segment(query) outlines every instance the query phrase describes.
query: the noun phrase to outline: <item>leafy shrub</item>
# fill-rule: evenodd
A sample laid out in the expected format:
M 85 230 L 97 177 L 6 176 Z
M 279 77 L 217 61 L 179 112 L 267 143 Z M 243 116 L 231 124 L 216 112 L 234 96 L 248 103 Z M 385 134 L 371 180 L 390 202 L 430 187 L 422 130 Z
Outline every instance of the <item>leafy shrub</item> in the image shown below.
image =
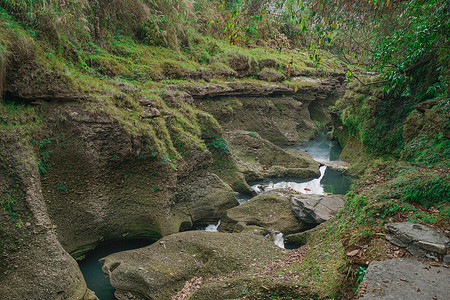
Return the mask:
M 210 150 L 214 149 L 219 151 L 220 153 L 227 154 L 230 152 L 230 149 L 228 144 L 225 138 L 221 137 L 217 137 L 219 138 L 216 138 L 207 143 L 207 145 Z
M 249 135 L 255 138 L 257 138 L 257 134 L 254 132 L 250 132 Z
M 450 139 L 448 139 L 441 133 L 437 134 L 434 134 L 433 138 L 423 134 L 411 140 L 406 144 L 404 149 L 402 153 L 402 159 L 413 162 L 424 163 L 428 165 L 434 165 L 440 162 L 450 159 Z
M 68 186 L 66 184 L 59 182 L 58 182 L 57 186 L 57 190 L 60 191 L 62 191 L 67 190 Z
M 357 282 L 358 283 L 362 282 L 363 279 L 366 272 L 367 267 L 360 266 L 359 268 L 355 270 L 356 274 L 358 275 Z
M 53 150 L 49 151 L 43 152 L 42 151 L 41 156 L 38 162 L 38 170 L 41 176 L 46 176 L 47 173 L 49 169 L 48 160 L 49 162 L 49 156 L 52 152 L 53 154 Z

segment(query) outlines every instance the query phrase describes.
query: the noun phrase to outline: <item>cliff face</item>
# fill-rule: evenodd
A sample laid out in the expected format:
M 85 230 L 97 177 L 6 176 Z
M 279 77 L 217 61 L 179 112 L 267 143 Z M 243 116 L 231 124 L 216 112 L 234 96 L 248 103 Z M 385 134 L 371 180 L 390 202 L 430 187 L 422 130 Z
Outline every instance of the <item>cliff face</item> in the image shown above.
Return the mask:
M 90 299 L 94 297 L 86 287 L 83 278 L 73 257 L 79 257 L 103 241 L 142 236 L 158 238 L 218 219 L 224 210 L 238 205 L 235 191 L 250 192 L 238 160 L 225 139 L 224 131 L 246 130 L 259 133 L 261 137 L 277 144 L 290 144 L 311 138 L 317 131 L 318 121 L 328 114 L 324 108 L 336 99 L 344 85 L 344 74 L 313 72 L 296 53 L 280 54 L 274 49 L 246 49 L 232 46 L 210 37 L 185 41 L 191 45 L 191 53 L 184 53 L 175 45 L 164 44 L 152 45 L 148 36 L 145 44 L 139 34 L 155 8 L 138 1 L 132 1 L 130 8 L 119 10 L 121 1 L 84 1 L 68 2 L 67 6 L 57 7 L 53 4 L 31 12 L 35 19 L 25 19 L 27 7 L 12 7 L 9 2 L 2 3 L 0 13 L 0 89 L 4 98 L 0 103 L 0 232 L 1 260 L 0 299 Z M 137 19 L 131 22 L 128 13 L 134 13 Z M 119 22 L 123 22 L 123 32 L 117 31 Z M 40 19 L 45 12 L 49 12 L 48 18 Z M 201 55 L 207 55 L 206 66 Z M 308 169 L 307 174 L 316 174 Z
M 106 240 L 143 236 L 157 238 L 191 227 L 195 223 L 210 222 L 219 218 L 223 211 L 238 204 L 234 191 L 208 168 L 214 163 L 211 153 L 204 146 L 186 143 L 178 148 L 184 158 L 176 160 L 158 153 L 155 136 L 145 131 L 133 131 L 117 117 L 105 111 L 93 109 L 78 101 L 54 102 L 47 98 L 48 102 L 40 101 L 32 106 L 3 103 L 1 163 L 2 169 L 2 199 L 13 199 L 11 204 L 2 203 L 7 212 L 2 215 L 2 253 L 7 259 L 1 263 L 6 276 L 2 280 L 2 298 L 15 298 L 39 299 L 54 295 L 53 299 L 81 299 L 90 295 L 75 261 L 68 255 L 79 256 Z M 236 91 L 233 98 L 221 99 L 216 108 L 219 112 L 221 103 L 231 100 L 235 103 L 244 103 L 231 118 L 232 122 L 227 123 L 226 114 L 216 115 L 225 128 L 250 128 L 262 134 L 273 132 L 271 139 L 292 142 L 298 140 L 298 135 L 290 140 L 286 138 L 287 130 L 281 130 L 276 121 L 288 116 L 287 122 L 295 123 L 308 109 L 300 109 L 302 103 L 292 98 L 295 91 L 287 86 L 279 85 L 290 97 L 242 97 Z M 198 94 L 192 93 L 194 106 L 187 104 L 195 113 L 203 127 L 198 130 L 198 137 L 207 142 L 221 135 L 221 129 L 199 109 L 214 112 L 213 105 L 205 99 L 199 99 Z M 138 129 L 141 122 L 174 119 L 169 110 L 160 115 L 137 119 L 135 124 Z M 292 132 L 302 130 L 316 130 L 308 116 L 297 124 Z M 258 120 L 269 123 L 258 131 L 255 123 L 245 121 L 246 116 Z M 14 283 L 17 277 L 25 284 L 25 289 L 16 287 Z M 274 103 L 284 103 L 285 115 L 277 109 Z M 268 84 L 262 82 L 246 85 L 257 89 Z M 305 128 L 298 124 L 306 121 L 312 126 Z M 168 136 L 175 137 L 176 132 L 173 128 Z M 175 96 L 170 101 L 183 102 Z M 191 96 L 181 93 L 183 99 Z M 231 154 L 219 154 L 223 158 Z M 292 105 L 300 108 L 291 110 Z M 255 105 L 264 109 L 255 109 Z
M 210 84 L 185 87 L 196 100 L 197 107 L 210 113 L 217 119 L 225 131 L 244 130 L 257 132 L 265 139 L 279 145 L 287 145 L 309 140 L 317 134 L 319 126 L 330 125 L 331 120 L 327 107 L 333 104 L 345 92 L 345 75 L 341 73 L 332 73 L 327 76 L 320 78 L 301 76 L 294 76 L 289 83 L 284 84 L 265 82 L 242 82 L 238 81 L 221 84 Z M 300 73 L 296 75 L 307 75 Z
M 0 148 L 1 157 L 0 168 L 1 203 L 4 210 L 0 216 L 1 229 L 0 233 L 1 257 L 0 270 L 2 274 L 0 294 L 0 298 L 5 299 L 96 299 L 87 288 L 77 264 L 62 247 L 58 239 L 56 227 L 48 213 L 37 168 L 33 163 L 33 156 L 30 152 L 30 146 L 19 134 L 15 135 L 7 134 L 2 130 Z

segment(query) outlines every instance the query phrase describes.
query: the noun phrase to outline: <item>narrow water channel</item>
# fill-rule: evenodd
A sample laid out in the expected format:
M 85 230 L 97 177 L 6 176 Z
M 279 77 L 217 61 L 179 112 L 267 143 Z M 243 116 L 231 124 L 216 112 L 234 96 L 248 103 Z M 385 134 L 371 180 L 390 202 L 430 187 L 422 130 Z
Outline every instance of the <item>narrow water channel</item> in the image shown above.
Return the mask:
M 301 193 L 308 194 L 347 194 L 353 181 L 351 177 L 344 175 L 342 171 L 326 167 L 330 165 L 338 166 L 342 164 L 339 161 L 339 157 L 342 151 L 341 147 L 337 141 L 327 139 L 326 135 L 322 133 L 317 139 L 306 142 L 301 145 L 293 146 L 293 148 L 306 151 L 317 161 L 323 164 L 320 168 L 320 177 L 312 179 L 284 178 L 269 178 L 259 181 L 250 183 L 253 190 L 259 195 L 271 190 L 289 188 Z M 274 242 L 277 246 L 288 249 L 293 249 L 297 247 L 296 245 L 284 245 L 283 233 L 277 233 L 273 236 Z M 239 194 L 238 199 L 240 204 L 243 204 L 253 197 Z
M 114 253 L 144 247 L 150 245 L 154 241 L 147 239 L 134 239 L 132 240 L 125 240 L 107 243 L 98 247 L 87 253 L 86 257 L 83 260 L 79 261 L 79 266 L 86 282 L 88 288 L 94 291 L 99 299 L 100 300 L 116 300 L 114 293 L 115 290 L 110 283 L 109 279 L 104 276 L 99 259 L 100 259 Z

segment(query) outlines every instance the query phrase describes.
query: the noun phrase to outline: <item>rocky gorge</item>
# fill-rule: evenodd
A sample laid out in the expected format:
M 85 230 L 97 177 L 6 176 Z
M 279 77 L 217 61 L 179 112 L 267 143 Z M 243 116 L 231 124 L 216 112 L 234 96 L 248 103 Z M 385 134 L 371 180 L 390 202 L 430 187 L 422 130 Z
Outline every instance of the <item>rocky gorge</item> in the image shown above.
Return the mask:
M 275 23 L 240 28 L 239 15 L 225 3 L 217 9 L 215 1 L 27 1 L 2 1 L 0 7 L 0 299 L 104 300 L 109 299 L 335 299 L 407 297 L 447 299 L 449 248 L 449 98 L 429 94 L 420 101 L 405 92 L 397 97 L 384 91 L 379 73 L 369 73 L 328 51 L 292 46 L 282 26 L 275 30 Z M 111 246 L 95 263 L 110 283 L 107 295 L 95 292 L 83 270 L 83 258 Z M 218 232 L 195 230 L 214 225 Z M 281 237 L 292 249 L 282 249 Z M 392 270 L 405 268 L 404 276 Z M 267 17 L 262 13 L 251 22 Z
M 2 135 L 2 183 L 15 200 L 13 210 L 19 213 L 23 228 L 14 223 L 11 232 L 28 231 L 27 235 L 8 235 L 12 249 L 4 249 L 3 272 L 5 276 L 2 292 L 5 298 L 41 297 L 36 291 L 37 283 L 59 285 L 52 277 L 73 278 L 70 290 L 62 281 L 59 288 L 41 290 L 47 297 L 79 299 L 91 297 L 73 259 L 69 256 L 80 257 L 103 241 L 140 237 L 158 238 L 191 228 L 196 224 L 207 224 L 220 218 L 222 212 L 238 204 L 235 193 L 229 185 L 241 192 L 251 192 L 246 181 L 270 177 L 294 177 L 305 178 L 319 176 L 318 165 L 306 153 L 285 151 L 270 142 L 290 144 L 311 138 L 318 130 L 311 119 L 310 106 L 319 111 L 338 96 L 342 87 L 341 73 L 322 79 L 316 79 L 297 91 L 287 85 L 258 82 L 229 83 L 192 87 L 170 85 L 162 96 L 166 103 L 182 103 L 181 110 L 187 110 L 187 116 L 196 119 L 200 127 L 199 136 L 207 142 L 224 136 L 231 147 L 224 152 L 219 148 L 202 149 L 193 142 L 187 141 L 183 151 L 184 159 L 174 167 L 168 156 L 157 156 L 155 141 L 147 133 L 131 132 L 110 113 L 90 108 L 75 100 L 60 100 L 49 97 L 35 99 L 29 95 L 23 101 L 34 106 L 17 119 L 5 119 L 6 124 L 28 125 L 29 120 L 36 120 L 38 131 L 29 136 L 20 129 L 15 136 L 9 133 Z M 60 251 L 59 263 L 71 264 L 73 269 L 62 268 L 71 275 L 62 277 L 59 266 L 45 276 L 27 271 L 22 265 L 33 250 L 23 244 L 26 239 L 40 237 L 46 245 L 41 246 L 43 251 Z M 141 97 L 133 98 L 139 91 L 127 85 L 118 85 L 117 90 L 133 101 L 145 104 L 138 123 L 165 121 L 169 122 L 175 116 Z M 8 280 L 22 277 L 23 286 L 17 290 Z M 214 161 L 215 156 L 230 163 L 231 167 L 224 169 Z M 5 88 L 7 95 L 12 82 L 7 72 Z M 23 160 L 27 158 L 38 162 L 39 171 L 29 165 L 33 162 Z M 257 123 L 244 121 L 251 115 Z M 10 224 L 6 213 L 3 225 Z M 220 100 L 205 100 L 210 97 L 220 97 Z M 145 111 L 162 112 L 151 115 Z M 216 115 L 219 124 L 209 114 Z M 55 258 L 54 254 L 42 256 Z M 216 107 L 211 108 L 211 103 L 217 103 Z M 174 128 L 171 137 L 177 134 Z M 36 178 L 28 184 L 29 178 Z

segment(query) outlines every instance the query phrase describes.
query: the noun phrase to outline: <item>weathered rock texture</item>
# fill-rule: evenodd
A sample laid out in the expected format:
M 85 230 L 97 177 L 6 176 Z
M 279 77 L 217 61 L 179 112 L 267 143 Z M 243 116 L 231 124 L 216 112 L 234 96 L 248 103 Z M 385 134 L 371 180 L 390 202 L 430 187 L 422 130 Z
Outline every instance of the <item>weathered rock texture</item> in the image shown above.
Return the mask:
M 334 74 L 334 77 L 319 79 L 304 77 L 295 78 L 292 84 L 288 85 L 263 82 L 250 82 L 236 81 L 219 84 L 191 85 L 182 87 L 196 99 L 195 103 L 200 108 L 209 112 L 214 115 L 226 131 L 245 130 L 259 133 L 265 139 L 277 144 L 291 144 L 310 139 L 317 133 L 317 127 L 313 121 L 323 124 L 330 123 L 331 119 L 327 107 L 333 104 L 342 93 L 344 85 L 339 74 Z
M 336 215 L 339 209 L 343 207 L 345 203 L 342 196 L 336 195 L 326 195 L 304 194 L 298 194 L 292 196 L 290 200 L 292 208 L 295 214 L 302 222 L 312 224 L 319 224 L 324 222 L 328 220 Z
M 445 234 L 425 225 L 408 222 L 403 222 L 399 223 L 389 223 L 384 226 L 387 233 L 386 239 L 392 243 L 400 247 L 405 248 L 414 255 L 420 257 L 425 257 L 437 259 L 438 258 L 442 259 L 444 255 L 449 254 L 450 240 Z
M 0 299 L 56 299 L 86 300 L 97 299 L 87 288 L 82 275 L 75 260 L 61 247 L 56 234 L 56 227 L 50 218 L 46 208 L 36 167 L 32 163 L 28 146 L 19 143 L 18 134 L 13 136 L 0 130 L 0 197 L 2 206 L 0 216 L 0 274 Z M 5 205 L 6 201 L 10 205 Z
M 234 131 L 224 134 L 227 140 L 233 153 L 236 157 L 238 168 L 245 176 L 248 181 L 257 180 L 266 177 L 285 177 L 308 178 L 318 177 L 320 175 L 319 168 L 319 163 L 313 160 L 310 155 L 303 151 L 289 150 L 284 150 L 268 141 L 261 138 L 257 133 L 244 131 Z
M 58 238 L 66 250 L 73 255 L 78 255 L 95 246 L 99 241 L 118 238 L 125 236 L 152 236 L 156 238 L 177 232 L 182 228 L 190 228 L 194 222 L 204 219 L 218 219 L 223 210 L 239 204 L 232 189 L 216 176 L 203 170 L 212 162 L 211 153 L 194 147 L 186 155 L 187 164 L 180 163 L 176 171 L 149 150 L 152 146 L 150 138 L 144 134 L 131 136 L 120 124 L 108 115 L 89 112 L 73 106 L 67 114 L 49 122 L 48 132 L 58 137 L 42 151 L 52 151 L 49 155 L 49 171 L 42 179 L 44 195 L 51 219 L 57 226 Z M 50 109 L 49 113 L 60 113 Z
M 391 259 L 383 261 L 372 262 L 367 269 L 363 280 L 360 286 L 358 295 L 362 296 L 358 299 L 409 299 L 413 300 L 432 299 L 450 299 L 450 290 L 448 286 L 450 276 L 450 272 L 449 268 L 431 266 L 428 264 L 416 260 L 403 258 L 405 259 Z
M 223 211 L 232 207 L 239 205 L 237 198 L 233 190 L 220 179 L 217 175 L 206 172 L 200 172 L 197 176 L 193 176 L 185 180 L 177 186 L 176 201 L 177 205 L 184 205 L 192 221 L 192 222 L 188 228 L 191 228 L 194 223 L 200 224 L 204 223 L 209 224 L 219 219 Z
M 289 201 L 290 192 L 279 190 L 264 194 L 253 198 L 247 202 L 240 206 L 226 210 L 222 216 L 219 230 L 223 231 L 234 232 L 248 231 L 253 232 L 257 226 L 265 229 L 256 231 L 265 234 L 272 231 L 281 232 L 285 234 L 301 231 L 304 226 L 296 217 L 292 211 Z
M 155 238 L 189 228 L 197 221 L 219 218 L 223 210 L 238 205 L 235 192 L 218 177 L 205 169 L 212 163 L 211 153 L 194 144 L 184 154 L 185 160 L 179 160 L 176 167 L 156 153 L 154 141 L 147 132 L 126 130 L 126 126 L 108 113 L 88 109 L 80 103 L 53 103 L 43 102 L 34 110 L 17 110 L 22 119 L 14 119 L 9 115 L 2 116 L 2 125 L 8 129 L 0 132 L 0 196 L 3 212 L 0 216 L 2 255 L 7 258 L 0 263 L 1 279 L 0 299 L 90 299 L 91 295 L 75 261 L 70 255 L 79 257 L 103 241 L 125 237 L 148 236 Z M 20 130 L 10 130 L 8 126 L 25 127 Z
M 135 296 L 139 299 L 168 299 L 182 289 L 186 282 L 195 277 L 201 277 L 205 282 L 210 278 L 236 272 L 245 272 L 253 270 L 273 260 L 282 258 L 285 252 L 266 238 L 251 234 L 241 234 L 215 233 L 199 231 L 191 231 L 176 234 L 165 237 L 158 242 L 147 247 L 135 250 L 117 253 L 102 259 L 103 270 L 110 279 L 112 284 L 116 289 L 115 295 L 119 300 L 128 299 L 128 295 Z

